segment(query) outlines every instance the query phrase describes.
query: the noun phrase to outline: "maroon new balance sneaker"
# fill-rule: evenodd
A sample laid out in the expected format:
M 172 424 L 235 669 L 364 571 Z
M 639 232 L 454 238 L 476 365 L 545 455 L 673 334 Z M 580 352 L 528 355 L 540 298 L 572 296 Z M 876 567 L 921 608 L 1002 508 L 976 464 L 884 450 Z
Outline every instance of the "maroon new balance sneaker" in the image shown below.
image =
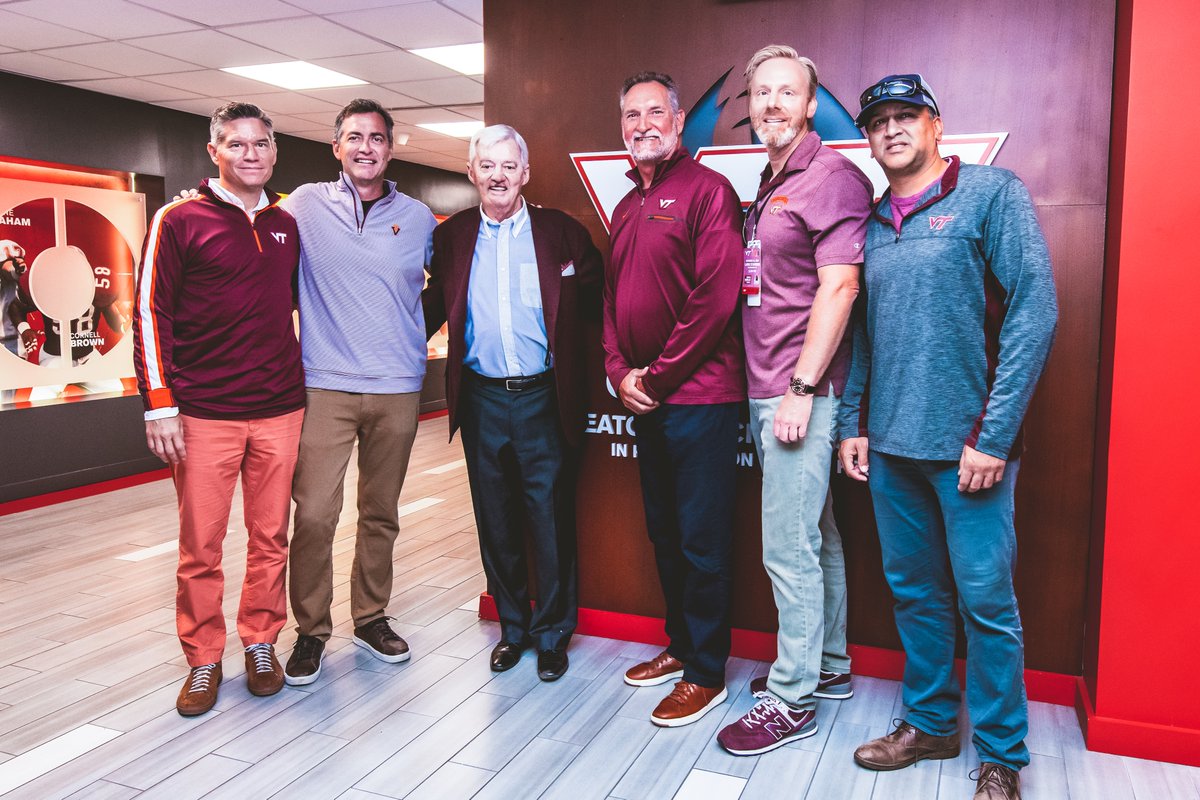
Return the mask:
M 722 747 L 733 755 L 756 755 L 768 752 L 795 740 L 806 738 L 815 734 L 818 729 L 814 711 L 808 710 L 796 710 L 769 694 L 764 693 L 757 704 L 739 720 L 725 727 L 718 735 L 717 740 Z

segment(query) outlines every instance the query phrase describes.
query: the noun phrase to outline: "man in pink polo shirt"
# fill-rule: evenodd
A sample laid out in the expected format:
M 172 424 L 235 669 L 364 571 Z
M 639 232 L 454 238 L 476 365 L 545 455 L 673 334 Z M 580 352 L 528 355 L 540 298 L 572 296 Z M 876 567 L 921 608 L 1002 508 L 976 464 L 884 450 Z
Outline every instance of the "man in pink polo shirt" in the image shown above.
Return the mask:
M 816 697 L 843 699 L 852 696 L 846 638 L 846 585 L 840 535 L 834 522 L 828 491 L 833 455 L 833 418 L 846 378 L 849 359 L 848 319 L 857 294 L 872 193 L 869 181 L 848 159 L 827 147 L 810 127 L 816 108 L 817 73 L 814 64 L 790 47 L 773 45 L 755 52 L 746 69 L 751 121 L 769 156 L 755 201 L 747 212 L 742 318 L 750 403 L 750 430 L 763 471 L 762 510 L 763 561 L 771 580 L 779 616 L 778 655 L 768 675 L 750 684 L 759 702 L 742 718 L 723 729 L 717 739 L 726 750 L 739 756 L 763 753 L 816 733 Z

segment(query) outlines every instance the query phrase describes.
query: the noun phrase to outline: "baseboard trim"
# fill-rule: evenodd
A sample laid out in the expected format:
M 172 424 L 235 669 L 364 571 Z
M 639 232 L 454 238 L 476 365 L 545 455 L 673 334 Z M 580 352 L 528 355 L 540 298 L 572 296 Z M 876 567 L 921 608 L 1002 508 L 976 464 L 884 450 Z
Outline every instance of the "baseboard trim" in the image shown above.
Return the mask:
M 1088 749 L 1113 754 L 1200 767 L 1200 730 L 1196 729 L 1127 720 L 1103 716 L 1097 713 L 1086 681 L 1081 676 L 1076 682 L 1075 709 Z
M 581 634 L 665 646 L 667 642 L 661 619 L 652 617 L 580 607 L 577 630 Z M 864 645 L 849 645 L 853 674 L 899 681 L 903 677 L 904 653 L 899 651 Z M 1074 705 L 1078 677 L 1036 670 L 1025 670 L 1026 693 L 1030 700 L 1068 706 Z M 776 658 L 775 633 L 736 628 L 731 633 L 731 656 L 770 662 Z M 496 621 L 498 617 L 493 599 L 486 593 L 480 595 L 479 614 L 481 618 Z M 959 658 L 956 663 L 961 682 L 966 664 Z

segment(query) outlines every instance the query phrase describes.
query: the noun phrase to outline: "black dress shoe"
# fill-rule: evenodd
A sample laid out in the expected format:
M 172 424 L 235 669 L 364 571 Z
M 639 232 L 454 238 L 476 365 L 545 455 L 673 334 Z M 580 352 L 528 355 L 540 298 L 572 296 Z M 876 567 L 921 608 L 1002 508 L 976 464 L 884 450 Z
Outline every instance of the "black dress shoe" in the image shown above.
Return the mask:
M 561 677 L 568 669 L 569 661 L 566 649 L 539 650 L 537 662 L 539 678 L 543 681 L 554 681 Z
M 501 640 L 493 649 L 490 658 L 490 667 L 493 672 L 503 672 L 509 670 L 519 662 L 524 648 L 519 645 Z

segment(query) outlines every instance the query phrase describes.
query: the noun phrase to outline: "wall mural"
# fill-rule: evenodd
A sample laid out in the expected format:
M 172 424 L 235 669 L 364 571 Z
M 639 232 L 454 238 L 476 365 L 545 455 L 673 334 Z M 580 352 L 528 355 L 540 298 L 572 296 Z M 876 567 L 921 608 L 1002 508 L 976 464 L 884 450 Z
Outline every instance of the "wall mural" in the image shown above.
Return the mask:
M 98 396 L 114 396 L 137 393 L 133 377 L 130 325 L 135 271 L 145 230 L 146 206 L 145 196 L 131 191 L 134 176 L 77 171 L 55 165 L 0 162 L 0 363 L 0 410 Z
M 717 101 L 730 69 L 687 112 L 682 137 L 684 145 L 697 161 L 720 173 L 730 180 L 745 208 L 755 200 L 762 171 L 767 163 L 766 150 L 750 127 L 749 116 L 734 124 L 734 129 L 746 128 L 750 145 L 713 146 L 718 120 L 729 98 Z M 811 125 L 825 144 L 845 155 L 871 180 L 877 199 L 887 187 L 887 180 L 881 168 L 871 156 L 868 141 L 860 136 L 851 116 L 829 90 L 818 84 L 818 108 Z M 634 167 L 633 159 L 626 150 L 570 153 L 571 160 L 606 231 L 610 228 L 612 211 L 633 185 L 626 173 Z M 957 156 L 965 163 L 990 165 L 1007 137 L 1005 132 L 944 135 L 939 149 L 943 156 Z M 747 96 L 744 90 L 737 99 Z

